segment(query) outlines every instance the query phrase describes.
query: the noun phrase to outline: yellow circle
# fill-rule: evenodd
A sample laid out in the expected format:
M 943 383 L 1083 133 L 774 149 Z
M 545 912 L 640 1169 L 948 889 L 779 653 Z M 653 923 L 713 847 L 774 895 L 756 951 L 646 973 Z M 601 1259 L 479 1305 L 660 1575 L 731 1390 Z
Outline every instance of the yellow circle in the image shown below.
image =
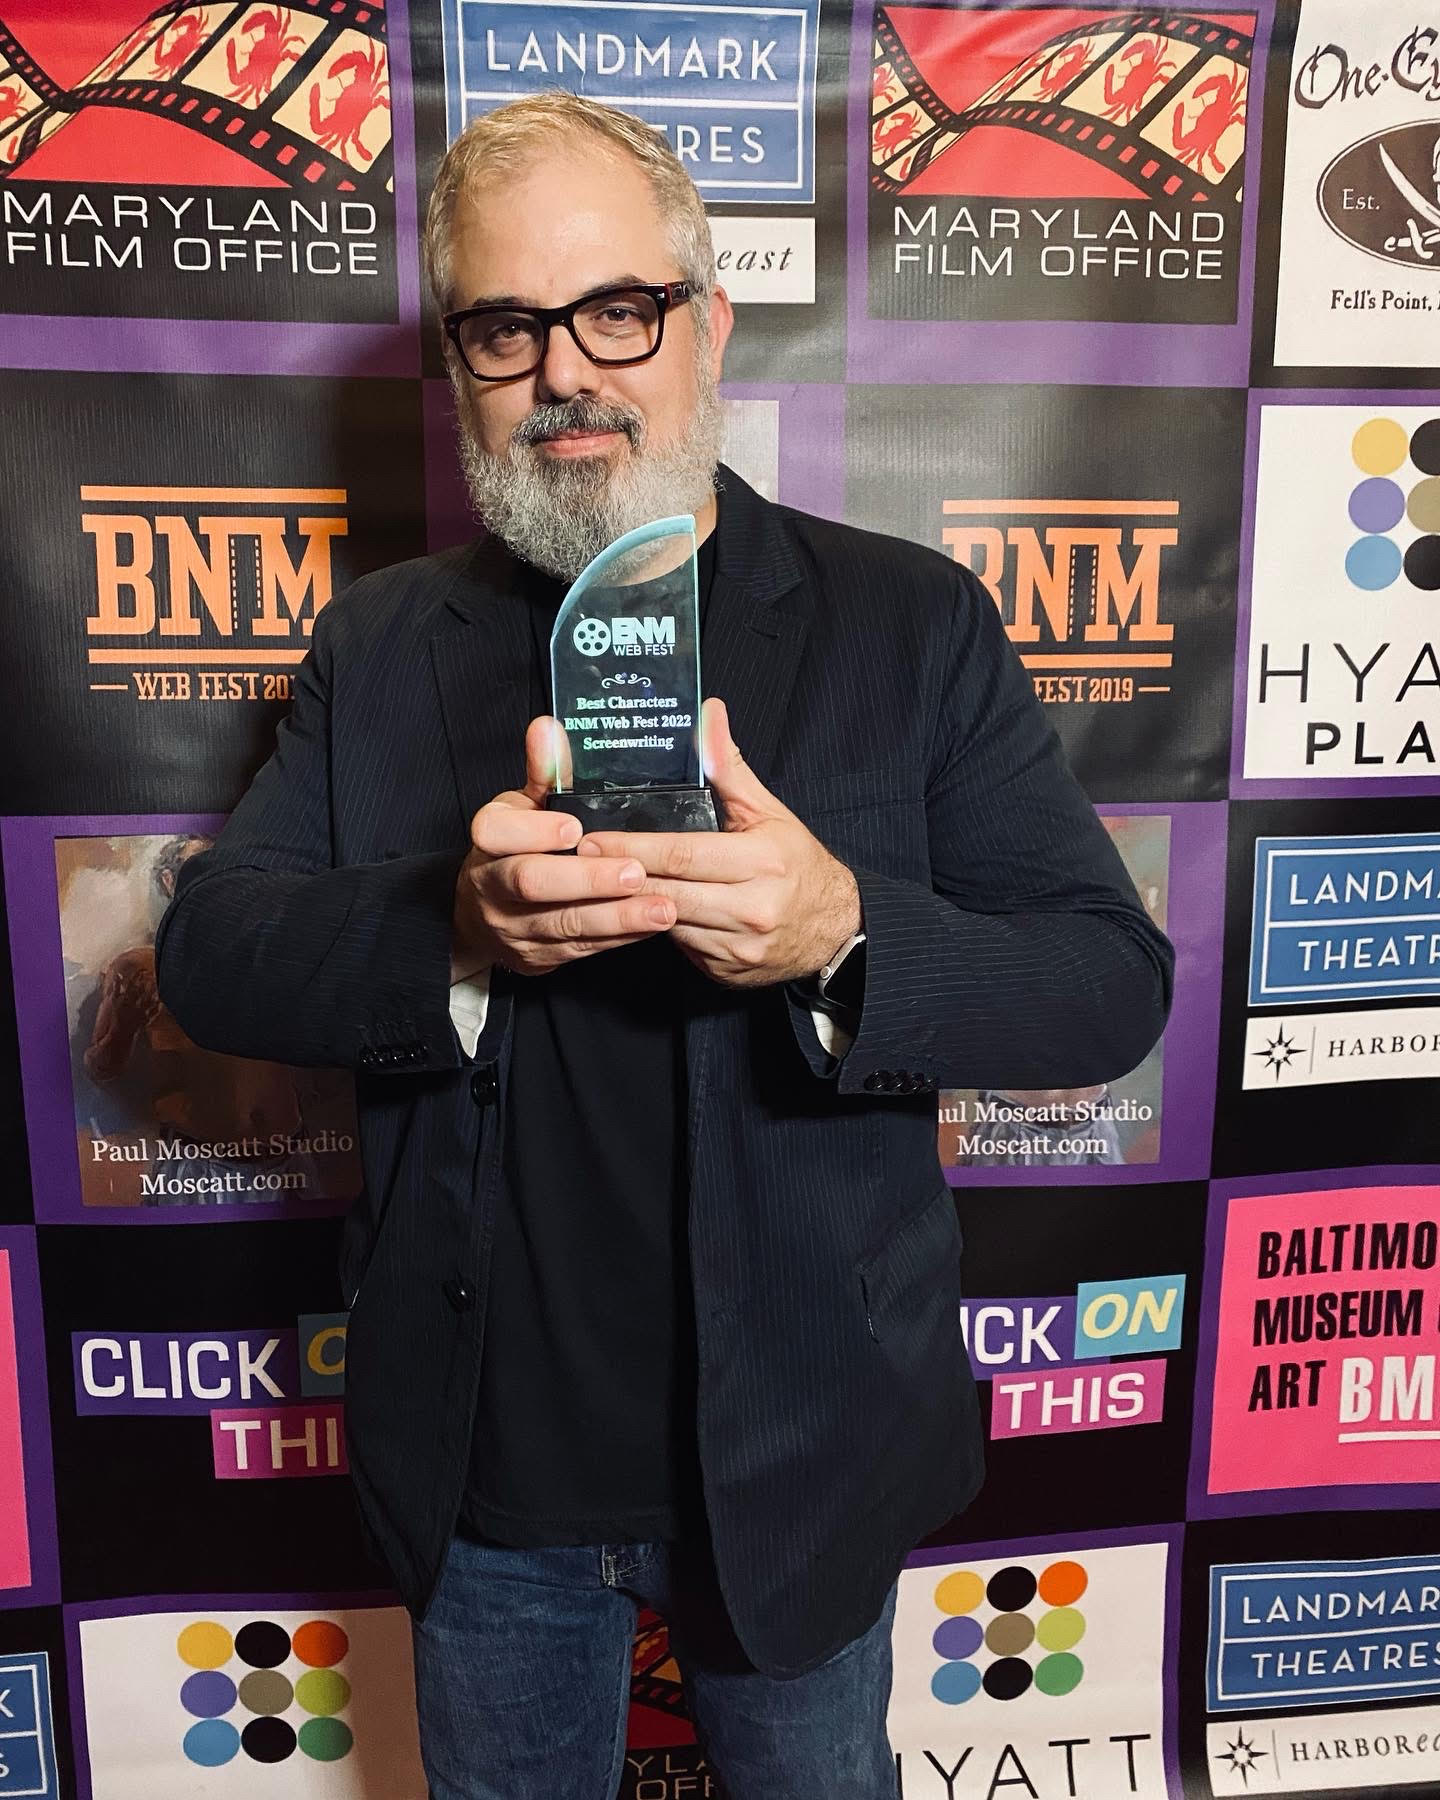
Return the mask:
M 935 1591 L 935 1603 L 942 1612 L 956 1616 L 971 1613 L 985 1597 L 985 1585 L 980 1576 L 973 1571 L 963 1569 L 954 1572 L 942 1579 Z
M 1393 474 L 1405 462 L 1408 452 L 1408 435 L 1402 426 L 1389 418 L 1376 418 L 1368 421 L 1357 430 L 1352 441 L 1352 457 L 1358 468 L 1366 474 L 1377 476 Z
M 233 1652 L 232 1634 L 224 1627 L 212 1621 L 197 1621 L 183 1629 L 177 1640 L 177 1649 L 182 1661 L 197 1669 L 216 1669 L 222 1667 L 230 1658 Z

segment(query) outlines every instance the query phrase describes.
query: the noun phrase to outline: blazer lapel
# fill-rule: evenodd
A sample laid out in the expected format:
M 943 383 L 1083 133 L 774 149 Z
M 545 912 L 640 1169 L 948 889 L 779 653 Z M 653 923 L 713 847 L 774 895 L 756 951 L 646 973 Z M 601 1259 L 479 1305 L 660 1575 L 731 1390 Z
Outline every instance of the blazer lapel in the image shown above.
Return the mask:
M 725 700 L 735 741 L 755 774 L 764 782 L 775 760 L 792 689 L 809 628 L 810 596 L 805 592 L 801 567 L 772 507 L 727 468 L 719 471 L 723 488 L 717 539 L 716 572 L 706 608 L 701 643 L 701 694 Z M 774 602 L 792 595 L 789 609 L 781 610 Z
M 497 544 L 485 541 L 457 575 L 429 645 L 449 750 L 458 806 L 466 838 L 475 812 L 501 791 L 522 786 L 525 778 L 524 734 L 531 715 L 529 673 L 531 650 L 528 604 L 513 564 Z

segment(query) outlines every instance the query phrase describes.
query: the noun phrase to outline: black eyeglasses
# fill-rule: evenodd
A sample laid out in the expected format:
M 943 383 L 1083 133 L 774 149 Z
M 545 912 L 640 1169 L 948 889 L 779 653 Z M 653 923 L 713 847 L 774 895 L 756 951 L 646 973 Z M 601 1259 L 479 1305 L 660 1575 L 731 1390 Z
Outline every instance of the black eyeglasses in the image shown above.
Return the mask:
M 628 366 L 654 357 L 661 345 L 666 311 L 696 297 L 693 285 L 683 280 L 663 283 L 620 286 L 592 293 L 562 307 L 522 308 L 489 304 L 444 314 L 442 324 L 470 374 L 482 382 L 517 379 L 533 372 L 545 361 L 551 328 L 562 323 L 585 356 L 599 366 Z

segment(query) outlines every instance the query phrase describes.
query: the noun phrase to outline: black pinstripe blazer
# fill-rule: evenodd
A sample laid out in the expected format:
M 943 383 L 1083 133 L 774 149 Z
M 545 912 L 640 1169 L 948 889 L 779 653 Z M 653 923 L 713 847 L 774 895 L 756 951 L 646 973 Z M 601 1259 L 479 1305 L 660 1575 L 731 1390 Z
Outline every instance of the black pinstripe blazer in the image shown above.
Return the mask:
M 723 469 L 724 497 L 702 647 L 706 691 L 726 699 L 736 740 L 755 771 L 856 874 L 869 938 L 859 1034 L 837 1068 L 821 1049 L 810 1015 L 788 987 L 725 989 L 686 966 L 691 1253 L 699 1343 L 698 1436 L 717 1564 L 740 1640 L 761 1669 L 791 1673 L 814 1665 L 871 1624 L 907 1550 L 967 1504 L 982 1478 L 977 1406 L 958 1319 L 960 1237 L 937 1157 L 937 1087 L 1088 1085 L 1134 1069 L 1160 1033 L 1169 1003 L 1171 955 L 1062 755 L 990 600 L 970 574 L 936 553 L 773 506 Z M 412 1611 L 427 1608 L 460 1502 L 477 1387 L 500 1130 L 508 1081 L 512 982 L 498 970 L 474 1059 L 462 1052 L 448 1014 L 450 911 L 471 815 L 497 791 L 522 784 L 531 637 L 506 553 L 490 541 L 367 575 L 322 612 L 275 750 L 212 849 L 186 863 L 157 941 L 161 996 L 196 1042 L 224 1052 L 355 1069 L 367 1181 L 341 1239 L 349 1328 L 346 1430 L 361 1513 Z

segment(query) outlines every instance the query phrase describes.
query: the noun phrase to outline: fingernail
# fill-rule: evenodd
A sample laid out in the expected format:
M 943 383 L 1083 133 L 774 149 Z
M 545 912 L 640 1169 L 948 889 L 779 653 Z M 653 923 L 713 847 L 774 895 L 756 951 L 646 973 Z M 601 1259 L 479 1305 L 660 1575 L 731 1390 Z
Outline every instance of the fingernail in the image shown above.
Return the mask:
M 638 884 L 643 881 L 645 872 L 643 866 L 637 862 L 629 862 L 624 865 L 620 872 L 620 879 L 627 884 Z
M 669 909 L 661 904 L 650 908 L 648 915 L 652 923 L 663 926 L 668 925 L 670 921 Z

